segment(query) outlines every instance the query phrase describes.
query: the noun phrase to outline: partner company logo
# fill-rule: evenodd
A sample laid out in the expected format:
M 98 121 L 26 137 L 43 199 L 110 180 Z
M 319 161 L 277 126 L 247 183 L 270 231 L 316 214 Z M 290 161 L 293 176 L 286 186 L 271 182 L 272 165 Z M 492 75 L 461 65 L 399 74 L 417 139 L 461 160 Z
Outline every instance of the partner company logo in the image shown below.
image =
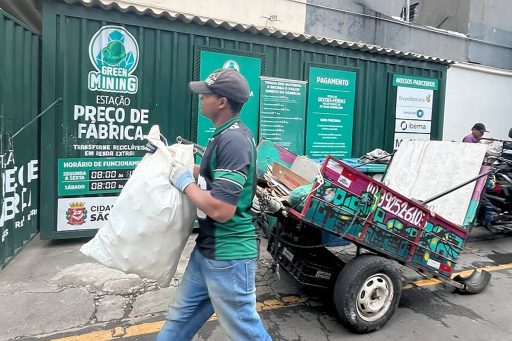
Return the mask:
M 96 71 L 90 71 L 88 75 L 88 88 L 92 91 L 99 91 L 136 94 L 138 90 L 138 78 L 132 75 L 138 65 L 139 57 L 139 48 L 136 40 L 123 26 L 104 26 L 95 33 L 90 42 L 89 47 L 89 57 Z

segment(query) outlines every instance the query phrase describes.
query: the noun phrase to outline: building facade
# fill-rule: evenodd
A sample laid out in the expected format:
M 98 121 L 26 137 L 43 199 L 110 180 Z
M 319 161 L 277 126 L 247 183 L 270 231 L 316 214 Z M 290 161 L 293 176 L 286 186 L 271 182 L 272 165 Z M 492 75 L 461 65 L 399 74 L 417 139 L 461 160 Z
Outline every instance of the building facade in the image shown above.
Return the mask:
M 190 16 L 196 16 L 218 21 L 253 26 L 270 30 L 317 36 L 332 39 L 352 41 L 459 61 L 512 70 L 512 20 L 512 6 L 509 0 L 370 0 L 350 1 L 328 0 L 287 0 L 259 1 L 240 0 L 236 1 L 220 0 L 216 1 L 200 0 L 195 1 L 139 0 L 114 1 L 109 0 L 61 0 L 67 3 L 81 3 L 87 6 L 102 4 L 110 8 L 149 10 L 157 14 L 168 12 Z M 0 0 L 0 7 L 37 30 L 41 28 L 40 2 L 36 0 Z

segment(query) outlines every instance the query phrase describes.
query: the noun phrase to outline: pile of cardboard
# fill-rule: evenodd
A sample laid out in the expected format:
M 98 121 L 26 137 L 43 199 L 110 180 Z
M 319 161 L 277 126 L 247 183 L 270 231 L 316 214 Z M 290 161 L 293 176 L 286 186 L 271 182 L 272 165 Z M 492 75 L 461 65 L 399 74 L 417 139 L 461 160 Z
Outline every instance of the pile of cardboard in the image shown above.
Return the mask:
M 260 181 L 257 190 L 257 195 L 258 203 L 266 210 L 275 211 L 278 207 L 287 206 L 289 193 L 300 186 L 311 184 L 316 178 L 318 173 L 318 166 L 308 158 L 303 156 L 298 156 L 289 168 L 278 161 L 274 161 L 271 166 L 267 166 L 267 170 L 262 177 L 263 181 Z

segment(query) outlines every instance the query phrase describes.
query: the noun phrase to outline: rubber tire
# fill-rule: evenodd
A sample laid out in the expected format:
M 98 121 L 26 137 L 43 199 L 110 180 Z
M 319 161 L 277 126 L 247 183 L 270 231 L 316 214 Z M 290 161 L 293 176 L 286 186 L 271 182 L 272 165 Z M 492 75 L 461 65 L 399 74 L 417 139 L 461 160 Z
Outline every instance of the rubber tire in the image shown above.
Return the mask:
M 457 289 L 456 291 L 461 294 L 466 295 L 480 294 L 487 286 L 491 278 L 491 273 L 487 272 L 488 279 L 483 281 L 477 282 L 477 284 L 473 283 L 468 287 L 464 290 Z M 470 277 L 466 278 L 463 277 L 459 275 L 458 275 L 453 278 L 453 280 L 457 282 L 466 284 L 466 281 L 470 282 Z M 481 276 L 485 276 L 482 273 Z
M 346 264 L 338 276 L 334 289 L 333 296 L 333 300 L 341 322 L 351 331 L 357 333 L 370 333 L 379 329 L 389 321 L 397 309 L 401 295 L 402 285 L 400 274 L 395 265 L 394 262 L 379 256 L 366 254 L 355 257 Z M 358 314 L 356 303 L 357 296 L 364 282 L 370 277 L 379 273 L 385 273 L 390 279 L 394 288 L 394 296 L 387 312 L 379 319 L 375 321 L 364 321 Z

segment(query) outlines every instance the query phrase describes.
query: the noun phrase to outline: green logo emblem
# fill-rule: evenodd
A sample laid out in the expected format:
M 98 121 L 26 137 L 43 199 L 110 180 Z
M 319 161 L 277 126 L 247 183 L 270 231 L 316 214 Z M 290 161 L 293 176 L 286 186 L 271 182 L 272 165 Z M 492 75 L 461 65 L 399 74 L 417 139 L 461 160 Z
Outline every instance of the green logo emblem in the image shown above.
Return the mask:
M 103 26 L 92 38 L 89 45 L 89 57 L 96 71 L 90 71 L 88 77 L 88 88 L 92 91 L 99 91 L 136 94 L 138 89 L 138 78 L 132 75 L 137 66 L 139 58 L 139 50 L 137 42 L 133 36 L 122 26 Z
M 232 60 L 227 60 L 223 65 L 223 69 L 233 69 L 239 72 L 240 72 L 240 68 L 238 63 L 236 61 Z

